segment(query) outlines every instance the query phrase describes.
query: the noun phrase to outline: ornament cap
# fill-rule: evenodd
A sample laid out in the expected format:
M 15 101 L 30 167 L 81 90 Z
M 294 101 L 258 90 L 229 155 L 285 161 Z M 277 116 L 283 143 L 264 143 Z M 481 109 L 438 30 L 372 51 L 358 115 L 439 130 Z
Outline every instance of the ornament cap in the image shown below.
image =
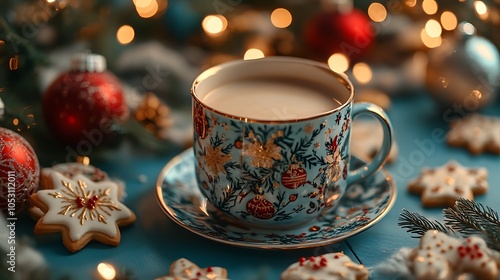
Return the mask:
M 88 53 L 78 53 L 73 56 L 72 61 L 72 65 L 71 70 L 79 72 L 102 72 L 107 69 L 106 60 L 104 56 L 98 54 Z

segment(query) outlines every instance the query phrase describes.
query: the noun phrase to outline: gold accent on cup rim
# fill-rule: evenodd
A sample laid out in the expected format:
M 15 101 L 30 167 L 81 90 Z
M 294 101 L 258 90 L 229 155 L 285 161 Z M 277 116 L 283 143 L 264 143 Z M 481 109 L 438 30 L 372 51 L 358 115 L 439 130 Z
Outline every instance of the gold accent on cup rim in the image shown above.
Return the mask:
M 227 62 L 214 66 L 200 73 L 191 86 L 191 94 L 194 101 L 201 106 L 213 112 L 228 118 L 251 123 L 278 124 L 308 121 L 330 115 L 340 111 L 351 104 L 352 104 L 354 97 L 354 88 L 352 83 L 346 75 L 342 73 L 338 73 L 330 69 L 326 64 L 311 60 L 296 57 L 278 56 L 274 56 L 251 60 L 245 60 L 241 59 Z M 218 110 L 203 103 L 196 94 L 196 88 L 202 81 L 216 74 L 220 70 L 229 66 L 238 64 L 249 63 L 253 63 L 264 60 L 266 61 L 287 62 L 293 62 L 299 64 L 303 64 L 315 67 L 322 71 L 326 71 L 330 75 L 336 79 L 349 90 L 350 94 L 349 98 L 337 108 L 308 117 L 302 118 L 279 120 L 274 120 L 254 119 L 225 113 Z M 215 72 L 212 75 L 205 77 L 209 72 Z

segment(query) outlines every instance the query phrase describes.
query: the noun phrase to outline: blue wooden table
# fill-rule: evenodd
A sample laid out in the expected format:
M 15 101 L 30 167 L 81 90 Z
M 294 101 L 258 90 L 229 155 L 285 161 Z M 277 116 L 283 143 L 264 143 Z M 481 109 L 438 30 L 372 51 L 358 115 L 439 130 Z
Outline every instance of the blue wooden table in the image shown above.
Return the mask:
M 19 218 L 17 237 L 28 236 L 35 241 L 34 247 L 42 253 L 51 268 L 53 279 L 91 279 L 96 277 L 97 265 L 102 262 L 112 264 L 119 274 L 133 275 L 130 279 L 151 279 L 167 274 L 170 264 L 177 259 L 183 257 L 189 259 L 201 267 L 212 266 L 221 266 L 227 268 L 230 278 L 236 280 L 253 280 L 278 279 L 281 272 L 300 257 L 342 251 L 356 261 L 370 268 L 385 261 L 402 247 L 414 247 L 419 243 L 397 225 L 399 215 L 403 208 L 420 213 L 431 218 L 441 219 L 441 209 L 426 209 L 422 207 L 419 197 L 408 193 L 406 189 L 407 182 L 418 175 L 421 167 L 442 165 L 452 158 L 466 166 L 485 166 L 489 172 L 488 180 L 490 188 L 486 195 L 477 196 L 476 200 L 499 211 L 497 202 L 500 195 L 500 157 L 492 155 L 471 156 L 466 150 L 449 147 L 438 137 L 433 137 L 441 131 L 446 132 L 449 125 L 448 120 L 427 95 L 395 99 L 391 108 L 388 112 L 392 120 L 400 150 L 397 160 L 384 168 L 394 177 L 398 191 L 398 197 L 391 211 L 377 224 L 365 231 L 342 242 L 316 248 L 284 251 L 273 251 L 239 248 L 205 239 L 182 228 L 170 220 L 162 211 L 158 205 L 155 190 L 155 184 L 160 171 L 171 158 L 183 150 L 179 147 L 173 147 L 169 152 L 160 154 L 147 151 L 127 142 L 122 143 L 120 147 L 101 154 L 97 159 L 93 159 L 93 164 L 106 171 L 110 176 L 123 180 L 126 184 L 127 195 L 125 202 L 137 215 L 136 223 L 121 230 L 122 234 L 121 244 L 117 247 L 111 247 L 92 242 L 79 252 L 73 254 L 68 252 L 62 244 L 60 235 L 34 236 L 32 232 L 35 222 L 25 215 Z M 483 112 L 490 115 L 500 115 L 499 104 L 494 104 Z M 42 158 L 42 163 L 50 160 Z

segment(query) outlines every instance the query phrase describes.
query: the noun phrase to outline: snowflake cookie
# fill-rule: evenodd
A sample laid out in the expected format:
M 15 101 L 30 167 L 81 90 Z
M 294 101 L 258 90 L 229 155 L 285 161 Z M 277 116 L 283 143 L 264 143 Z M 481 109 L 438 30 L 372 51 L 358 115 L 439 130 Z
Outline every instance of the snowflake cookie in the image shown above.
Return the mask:
M 219 267 L 214 267 L 200 268 L 195 264 L 185 258 L 181 258 L 172 263 L 171 267 L 170 265 L 169 275 L 160 277 L 154 280 L 227 280 L 227 269 Z
M 291 265 L 281 274 L 281 280 L 339 280 L 343 279 L 350 280 L 364 280 L 368 279 L 368 270 L 362 265 L 352 262 L 350 258 L 341 252 L 326 254 L 320 256 L 305 258 L 304 257 L 300 258 L 298 262 Z
M 94 182 L 82 175 L 76 175 L 70 179 L 57 172 L 53 172 L 52 176 L 54 180 L 53 189 L 39 190 L 30 197 L 30 202 L 36 207 L 40 208 L 43 214 L 35 225 L 34 234 L 40 234 L 62 232 L 63 243 L 69 251 L 75 252 L 81 249 L 93 239 L 108 245 L 118 246 L 121 238 L 118 226 L 124 226 L 134 222 L 136 218 L 133 212 L 120 202 L 118 198 L 118 186 L 110 181 Z
M 488 187 L 487 179 L 487 170 L 484 168 L 466 168 L 454 161 L 450 161 L 443 166 L 436 168 L 431 168 L 423 169 L 419 177 L 409 182 L 408 189 L 411 193 L 420 194 L 423 206 L 430 207 L 447 206 L 452 207 L 458 198 L 465 198 L 470 200 L 474 200 L 474 195 L 483 194 L 487 191 Z
M 500 154 L 500 118 L 490 117 L 477 114 L 473 114 L 465 118 L 452 122 L 450 130 L 447 135 L 447 142 L 450 146 L 459 147 L 464 147 L 468 149 L 471 154 L 479 154 L 484 152 L 488 152 L 496 154 Z
M 361 120 L 357 120 L 353 122 L 351 133 L 351 150 L 354 155 L 358 157 L 362 160 L 367 162 L 372 160 L 382 145 L 384 135 L 382 127 L 375 121 Z M 398 152 L 398 148 L 397 143 L 393 140 L 391 149 L 387 158 L 387 162 L 392 162 L 396 159 Z
M 421 239 L 420 246 L 412 250 L 408 259 L 408 265 L 411 271 L 417 280 L 438 279 L 463 279 L 458 277 L 463 274 L 471 274 L 476 277 L 473 279 L 494 280 L 499 276 L 498 264 L 493 257 L 491 252 L 483 239 L 474 236 L 466 239 L 460 239 L 449 236 L 441 232 L 432 230 L 425 233 Z
M 115 182 L 119 186 L 118 192 L 118 196 L 120 201 L 124 199 L 125 195 L 125 188 L 124 183 L 119 181 L 110 179 L 107 173 L 98 168 L 91 165 L 76 162 L 70 163 L 63 163 L 57 164 L 51 167 L 43 168 L 42 167 L 40 179 L 40 189 L 53 189 L 55 180 L 52 176 L 53 172 L 59 173 L 66 177 L 70 178 L 70 179 L 77 175 L 82 175 L 86 177 L 90 180 L 94 182 L 111 181 Z M 29 214 L 34 220 L 38 220 L 44 213 L 37 207 L 31 206 L 29 209 Z

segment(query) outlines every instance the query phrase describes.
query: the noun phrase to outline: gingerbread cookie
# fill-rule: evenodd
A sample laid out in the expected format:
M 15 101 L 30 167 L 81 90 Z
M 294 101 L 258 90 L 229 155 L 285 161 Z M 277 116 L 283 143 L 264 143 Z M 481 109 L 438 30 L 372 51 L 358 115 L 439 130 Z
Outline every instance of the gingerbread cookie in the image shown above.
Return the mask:
M 355 120 L 353 123 L 351 133 L 351 148 L 352 154 L 367 162 L 372 160 L 382 145 L 383 137 L 384 136 L 382 127 L 376 121 L 368 120 Z M 396 159 L 398 152 L 398 148 L 397 144 L 395 140 L 391 143 L 393 143 L 386 162 L 392 162 Z
M 219 267 L 214 267 L 200 268 L 195 264 L 185 258 L 181 258 L 172 263 L 169 271 L 169 275 L 156 278 L 156 280 L 190 280 L 194 279 L 199 280 L 227 280 L 227 269 Z
M 98 168 L 91 165 L 76 162 L 72 163 L 63 163 L 57 164 L 49 168 L 43 168 L 41 172 L 40 189 L 53 189 L 54 181 L 52 177 L 53 172 L 57 172 L 71 179 L 76 175 L 82 175 L 86 177 L 90 180 L 94 182 L 111 181 L 115 182 L 119 186 L 118 196 L 121 201 L 125 196 L 125 190 L 124 183 L 119 181 L 110 179 L 107 173 Z M 29 214 L 34 220 L 38 220 L 44 213 L 37 207 L 31 206 L 29 209 Z
M 69 251 L 75 252 L 81 249 L 92 240 L 95 240 L 108 245 L 117 246 L 121 238 L 118 226 L 124 226 L 134 222 L 136 218 L 133 212 L 120 202 L 118 198 L 118 186 L 110 181 L 94 182 L 82 175 L 75 175 L 72 179 L 68 178 L 57 172 L 53 172 L 53 189 L 39 190 L 30 197 L 30 202 L 44 213 L 35 225 L 34 234 L 40 234 L 62 232 L 63 243 Z
M 488 152 L 496 154 L 500 154 L 500 118 L 490 117 L 477 114 L 473 114 L 465 118 L 452 122 L 451 127 L 447 135 L 447 142 L 450 146 L 459 147 L 464 147 L 468 149 L 471 154 L 479 154 L 484 152 Z
M 487 170 L 484 168 L 466 168 L 454 161 L 450 161 L 443 166 L 436 168 L 431 168 L 423 169 L 419 177 L 409 182 L 408 189 L 411 193 L 421 194 L 422 204 L 427 207 L 447 206 L 452 207 L 458 198 L 465 198 L 470 200 L 474 200 L 474 195 L 483 194 L 487 191 L 488 187 L 487 179 Z
M 350 258 L 341 252 L 326 254 L 316 257 L 300 258 L 298 262 L 291 265 L 281 274 L 281 280 L 339 280 L 343 279 L 356 280 L 367 280 L 369 274 L 367 269 L 362 265 L 352 262 Z
M 409 255 L 408 264 L 410 269 L 417 280 L 438 279 L 458 279 L 459 275 L 467 273 L 475 276 L 474 279 L 493 280 L 500 276 L 498 265 L 491 253 L 484 240 L 478 237 L 470 237 L 464 240 L 451 237 L 441 232 L 432 230 L 425 233 L 421 239 L 420 246 L 414 249 Z

